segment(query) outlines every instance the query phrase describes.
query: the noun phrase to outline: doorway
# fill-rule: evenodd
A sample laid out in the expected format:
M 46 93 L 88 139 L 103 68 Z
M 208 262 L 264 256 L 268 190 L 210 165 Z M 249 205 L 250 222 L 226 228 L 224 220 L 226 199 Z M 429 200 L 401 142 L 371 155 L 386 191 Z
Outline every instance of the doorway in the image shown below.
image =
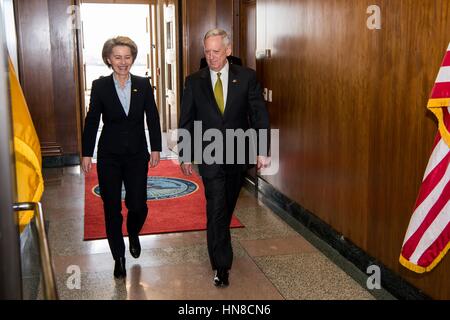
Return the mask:
M 161 57 L 162 61 L 161 75 L 164 80 L 162 84 L 163 100 L 161 104 L 163 108 L 163 131 L 166 133 L 168 149 L 175 150 L 177 142 L 177 133 L 180 95 L 179 86 L 179 63 L 180 59 L 179 50 L 178 33 L 179 27 L 178 22 L 179 10 L 178 1 L 174 0 L 157 0 L 160 4 L 160 13 L 158 21 L 161 32 Z
M 241 0 L 239 4 L 240 6 L 240 19 L 239 42 L 240 54 L 244 65 L 255 70 L 256 70 L 256 58 L 255 54 L 256 50 L 256 0 Z

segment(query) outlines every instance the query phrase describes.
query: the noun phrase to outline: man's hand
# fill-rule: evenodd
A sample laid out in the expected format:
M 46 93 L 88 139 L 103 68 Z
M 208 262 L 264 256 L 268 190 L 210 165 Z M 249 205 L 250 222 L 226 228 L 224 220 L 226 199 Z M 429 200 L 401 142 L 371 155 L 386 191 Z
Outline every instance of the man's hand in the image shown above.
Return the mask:
M 152 151 L 150 157 L 150 167 L 153 168 L 157 166 L 159 164 L 160 160 L 160 152 L 158 151 Z
M 193 172 L 192 165 L 191 163 L 182 163 L 181 165 L 181 169 L 184 175 L 189 176 L 191 176 Z
M 82 165 L 81 163 L 82 170 L 85 174 L 89 173 L 92 167 L 92 157 L 82 157 Z
M 263 168 L 265 168 L 269 167 L 271 162 L 271 158 L 270 157 L 262 156 L 257 156 L 257 161 L 256 168 L 257 166 L 257 171 L 259 171 Z

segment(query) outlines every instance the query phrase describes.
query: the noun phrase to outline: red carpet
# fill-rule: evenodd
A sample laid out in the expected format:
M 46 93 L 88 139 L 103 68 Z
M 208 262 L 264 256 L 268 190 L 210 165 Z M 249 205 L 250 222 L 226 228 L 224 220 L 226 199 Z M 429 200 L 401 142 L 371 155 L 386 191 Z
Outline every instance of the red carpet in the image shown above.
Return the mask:
M 206 201 L 204 195 L 204 188 L 201 179 L 197 174 L 187 177 L 183 175 L 177 163 L 171 160 L 162 160 L 157 167 L 149 170 L 149 177 L 164 177 L 164 179 L 159 179 L 151 178 L 151 185 L 148 191 L 155 199 L 148 200 L 148 205 L 149 211 L 146 222 L 143 227 L 140 234 L 153 234 L 174 232 L 206 230 Z M 84 240 L 102 239 L 106 238 L 102 200 L 94 191 L 98 184 L 95 164 L 91 171 L 85 178 L 85 206 L 84 229 Z M 126 229 L 126 218 L 127 210 L 123 200 L 122 202 L 123 214 L 124 218 L 123 225 L 123 234 L 127 236 Z M 237 218 L 233 217 L 230 227 L 244 227 Z M 172 198 L 169 197 L 174 193 L 184 191 L 185 194 L 176 195 Z

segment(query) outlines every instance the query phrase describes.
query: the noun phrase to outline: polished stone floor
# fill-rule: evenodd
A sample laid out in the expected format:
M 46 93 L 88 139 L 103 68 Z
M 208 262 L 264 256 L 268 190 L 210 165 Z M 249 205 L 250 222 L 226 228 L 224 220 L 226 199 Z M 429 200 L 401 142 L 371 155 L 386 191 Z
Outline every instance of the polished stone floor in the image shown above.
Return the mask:
M 140 259 L 133 259 L 127 250 L 126 257 L 128 277 L 124 280 L 114 280 L 113 275 L 113 262 L 106 240 L 83 241 L 84 189 L 84 177 L 78 166 L 44 170 L 45 180 L 45 191 L 42 201 L 48 223 L 50 248 L 54 263 L 60 299 L 138 299 L 183 300 L 229 299 L 238 300 L 357 299 L 390 299 L 390 295 L 382 290 L 369 291 L 364 284 L 367 277 L 349 264 L 345 271 L 327 255 L 320 251 L 246 190 L 242 190 L 235 213 L 246 228 L 232 229 L 232 240 L 235 258 L 230 277 L 230 287 L 217 289 L 212 282 L 213 273 L 208 262 L 205 232 L 190 232 L 141 236 L 142 253 Z M 78 269 L 81 273 L 78 289 L 74 276 Z M 150 205 L 149 220 L 153 215 L 164 214 L 160 212 L 153 212 Z

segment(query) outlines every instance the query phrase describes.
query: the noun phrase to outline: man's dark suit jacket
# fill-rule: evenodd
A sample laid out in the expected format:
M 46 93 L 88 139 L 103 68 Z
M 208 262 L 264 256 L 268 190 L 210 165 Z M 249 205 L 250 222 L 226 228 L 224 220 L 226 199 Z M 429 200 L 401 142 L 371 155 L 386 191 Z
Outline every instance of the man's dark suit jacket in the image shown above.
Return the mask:
M 238 57 L 233 56 L 229 55 L 231 56 L 227 56 L 227 59 L 230 64 L 234 64 L 237 65 L 242 66 L 242 60 Z M 207 67 L 207 62 L 205 57 L 202 57 L 200 63 L 200 69 Z
M 179 128 L 190 130 L 192 139 L 194 136 L 194 121 L 202 121 L 202 135 L 207 129 L 214 128 L 219 129 L 225 137 L 225 129 L 241 129 L 246 130 L 250 128 L 259 129 L 270 129 L 269 118 L 263 97 L 261 88 L 257 81 L 255 71 L 251 69 L 231 64 L 229 64 L 228 94 L 224 114 L 222 115 L 215 100 L 211 81 L 210 68 L 205 68 L 191 75 L 186 78 L 182 102 Z M 219 164 L 201 164 L 198 159 L 194 159 L 192 150 L 191 157 L 191 161 L 199 163 L 199 169 L 201 175 L 205 177 L 214 177 L 220 172 L 223 167 Z M 244 164 L 228 165 L 224 167 L 228 171 L 232 171 L 245 170 L 249 168 L 250 164 L 248 162 Z M 202 151 L 208 146 L 211 142 L 202 142 Z M 224 159 L 226 159 L 226 151 L 224 151 Z M 183 159 L 182 151 L 179 156 Z M 260 155 L 265 155 L 268 153 L 264 152 Z M 248 154 L 248 148 L 244 151 Z
M 97 132 L 101 115 L 104 124 L 98 146 L 98 157 L 100 158 L 105 156 L 135 154 L 141 152 L 147 151 L 147 143 L 145 135 L 144 112 L 146 115 L 151 147 L 152 151 L 162 151 L 160 125 L 158 112 L 155 102 L 151 85 L 148 78 L 131 75 L 131 97 L 129 113 L 127 116 L 118 97 L 112 75 L 93 81 L 91 94 L 90 107 L 89 111 L 86 117 L 82 143 L 82 155 L 85 157 L 92 157 L 94 150 Z

